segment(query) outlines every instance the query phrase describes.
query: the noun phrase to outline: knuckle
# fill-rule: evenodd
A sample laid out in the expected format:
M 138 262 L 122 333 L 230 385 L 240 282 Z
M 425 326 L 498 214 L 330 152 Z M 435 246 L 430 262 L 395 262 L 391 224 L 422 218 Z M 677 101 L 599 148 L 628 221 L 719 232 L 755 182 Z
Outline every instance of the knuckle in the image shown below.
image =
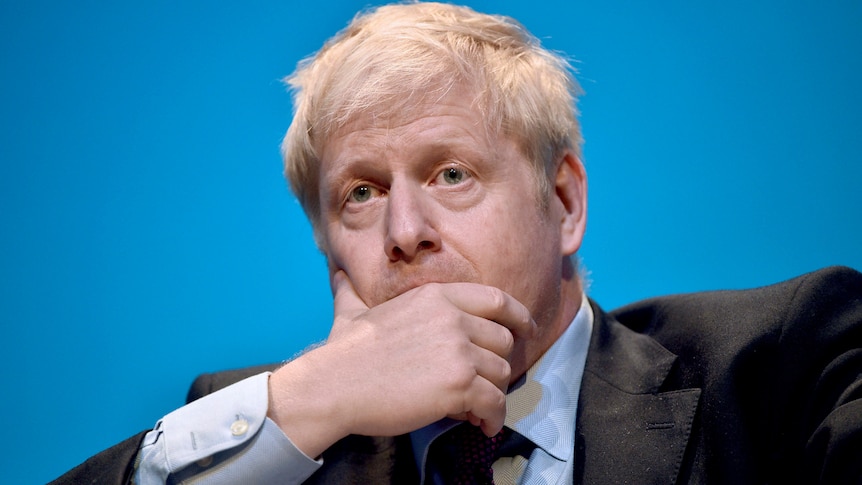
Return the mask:
M 504 392 L 500 391 L 497 395 L 497 399 L 495 404 L 498 409 L 502 409 L 505 410 L 506 406 L 506 395 Z
M 432 298 L 439 293 L 440 289 L 438 283 L 427 283 L 416 287 L 410 290 L 414 295 L 421 299 Z
M 506 394 L 499 389 L 491 389 L 486 393 L 485 399 L 488 404 L 490 409 L 505 409 L 506 403 Z
M 506 297 L 502 290 L 492 287 L 487 287 L 486 291 L 487 293 L 487 300 L 492 309 L 496 311 L 503 310 L 506 306 Z
M 522 322 L 527 323 L 531 322 L 532 318 L 530 311 L 527 307 L 522 304 L 518 305 L 518 313 Z
M 429 282 L 419 287 L 425 292 L 434 295 L 441 295 L 443 292 L 443 285 L 438 282 Z
M 501 347 L 505 354 L 506 355 L 510 355 L 514 348 L 514 337 L 511 332 L 501 327 Z
M 503 360 L 498 370 L 501 382 L 501 383 L 505 384 L 509 384 L 508 383 L 511 377 L 511 366 L 509 362 L 505 360 Z
M 474 369 L 468 366 L 461 365 L 450 371 L 449 376 L 450 385 L 454 390 L 463 391 L 471 387 L 477 374 Z

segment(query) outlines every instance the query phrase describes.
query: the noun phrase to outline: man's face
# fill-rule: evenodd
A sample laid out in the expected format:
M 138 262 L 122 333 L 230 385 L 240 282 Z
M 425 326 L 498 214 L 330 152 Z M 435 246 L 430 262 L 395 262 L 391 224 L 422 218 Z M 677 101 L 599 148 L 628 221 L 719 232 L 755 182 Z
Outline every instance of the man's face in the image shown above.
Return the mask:
M 360 116 L 330 137 L 321 149 L 321 226 L 326 245 L 331 274 L 343 269 L 366 304 L 373 307 L 427 282 L 475 282 L 505 290 L 527 307 L 539 325 L 556 314 L 559 307 L 562 260 L 567 256 L 561 249 L 561 206 L 552 202 L 547 210 L 539 205 L 533 168 L 514 141 L 488 132 L 468 93 L 455 89 L 438 102 L 421 105 L 410 114 L 399 114 L 382 119 Z

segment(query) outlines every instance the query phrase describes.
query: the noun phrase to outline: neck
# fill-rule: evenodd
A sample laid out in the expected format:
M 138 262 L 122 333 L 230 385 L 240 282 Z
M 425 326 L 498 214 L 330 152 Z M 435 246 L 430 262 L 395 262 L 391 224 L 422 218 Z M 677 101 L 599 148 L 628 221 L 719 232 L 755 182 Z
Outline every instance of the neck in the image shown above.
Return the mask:
M 511 360 L 512 373 L 510 383 L 516 382 L 554 343 L 563 334 L 579 311 L 583 298 L 582 282 L 577 274 L 569 278 L 562 279 L 560 287 L 560 298 L 555 311 L 545 317 L 544 321 L 537 321 L 538 329 L 536 336 L 529 340 L 516 340 Z

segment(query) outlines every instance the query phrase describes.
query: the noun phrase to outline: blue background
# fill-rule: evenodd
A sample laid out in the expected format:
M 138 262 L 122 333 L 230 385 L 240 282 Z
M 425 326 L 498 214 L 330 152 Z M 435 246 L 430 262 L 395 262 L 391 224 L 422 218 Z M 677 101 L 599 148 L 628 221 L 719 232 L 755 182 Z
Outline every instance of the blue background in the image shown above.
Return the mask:
M 366 2 L 130 2 L 8 0 L 0 3 L 0 307 L 4 429 L 0 475 L 5 483 L 40 483 L 51 479 L 96 452 L 154 424 L 160 416 L 182 404 L 189 381 L 200 372 L 284 360 L 325 335 L 332 314 L 324 263 L 312 243 L 308 225 L 282 180 L 278 144 L 290 120 L 290 100 L 279 80 L 351 18 Z M 549 46 L 575 56 L 585 94 L 581 104 L 590 187 L 589 225 L 582 256 L 593 275 L 592 293 L 606 308 L 656 294 L 766 284 L 833 263 L 862 267 L 859 182 L 862 175 L 862 1 L 809 1 L 641 2 L 616 0 L 601 2 L 469 2 L 477 9 L 516 16 Z

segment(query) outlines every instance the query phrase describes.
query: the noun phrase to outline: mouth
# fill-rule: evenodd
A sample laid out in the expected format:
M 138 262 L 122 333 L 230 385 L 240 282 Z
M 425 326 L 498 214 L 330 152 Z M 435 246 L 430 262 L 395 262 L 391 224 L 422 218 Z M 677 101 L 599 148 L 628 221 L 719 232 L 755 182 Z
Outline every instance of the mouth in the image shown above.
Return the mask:
M 427 284 L 436 283 L 451 283 L 457 281 L 449 281 L 437 278 L 411 278 L 407 279 L 399 278 L 398 280 L 386 285 L 386 290 L 384 294 L 385 301 L 393 299 L 401 295 Z
M 379 278 L 374 284 L 373 293 L 376 297 L 378 304 L 392 299 L 427 284 L 436 283 L 479 282 L 479 276 L 471 266 L 462 264 L 441 265 L 419 271 L 401 270 L 391 272 Z

